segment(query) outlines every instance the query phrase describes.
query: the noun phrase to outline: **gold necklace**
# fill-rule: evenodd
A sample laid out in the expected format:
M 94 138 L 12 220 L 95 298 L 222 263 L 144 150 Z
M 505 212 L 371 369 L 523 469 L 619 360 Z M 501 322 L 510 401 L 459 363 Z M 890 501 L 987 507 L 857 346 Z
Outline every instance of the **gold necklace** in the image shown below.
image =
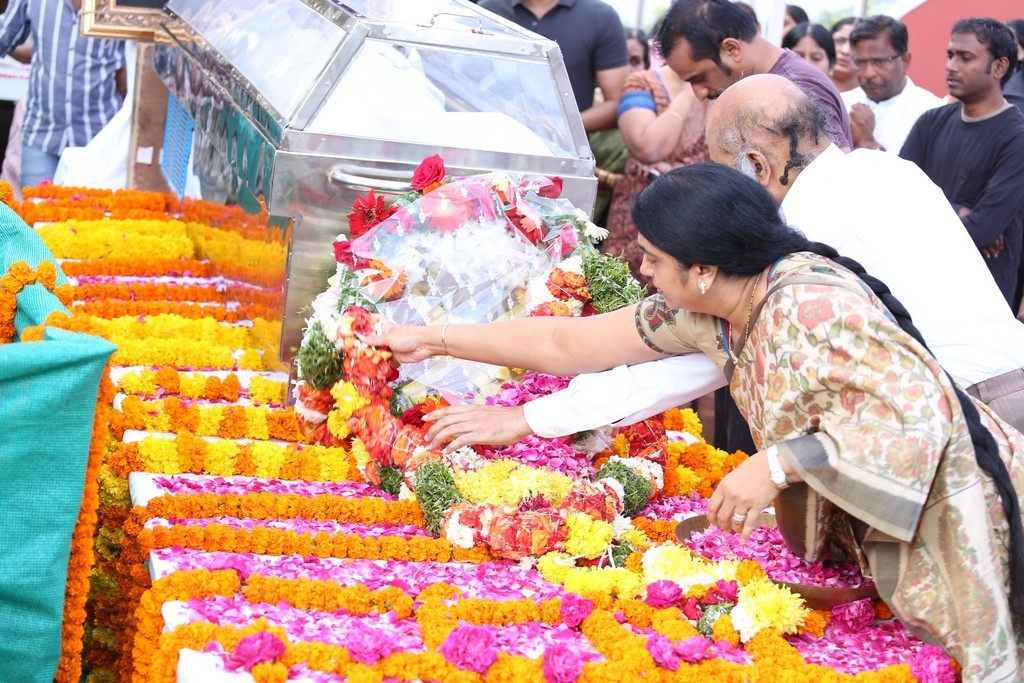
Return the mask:
M 745 323 L 744 328 L 744 335 L 741 341 L 744 345 L 750 334 L 750 325 L 757 287 L 761 273 L 762 272 L 758 272 L 754 280 Z M 737 367 L 739 364 L 738 360 L 732 351 L 731 326 L 726 320 L 728 327 L 727 332 L 726 349 L 727 355 Z

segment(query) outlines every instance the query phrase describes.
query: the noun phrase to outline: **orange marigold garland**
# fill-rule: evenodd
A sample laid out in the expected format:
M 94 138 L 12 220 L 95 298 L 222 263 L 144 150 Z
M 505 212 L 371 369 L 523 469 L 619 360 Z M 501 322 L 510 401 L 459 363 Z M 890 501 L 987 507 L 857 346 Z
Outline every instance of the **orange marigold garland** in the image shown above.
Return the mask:
M 86 615 L 86 603 L 90 587 L 89 578 L 94 564 L 93 539 L 97 525 L 97 510 L 99 503 L 99 477 L 107 442 L 109 417 L 115 392 L 109 373 L 109 364 L 103 371 L 99 389 L 79 517 L 72 535 L 64 607 L 61 659 L 55 677 L 56 683 L 74 683 L 80 680 L 82 667 L 81 659 Z
M 51 260 L 41 260 L 34 271 L 24 260 L 11 264 L 7 273 L 0 278 L 0 343 L 11 343 L 17 334 L 14 323 L 17 312 L 17 296 L 27 286 L 38 284 L 57 296 L 64 305 L 69 291 L 66 286 L 56 287 L 57 274 L 56 265 Z

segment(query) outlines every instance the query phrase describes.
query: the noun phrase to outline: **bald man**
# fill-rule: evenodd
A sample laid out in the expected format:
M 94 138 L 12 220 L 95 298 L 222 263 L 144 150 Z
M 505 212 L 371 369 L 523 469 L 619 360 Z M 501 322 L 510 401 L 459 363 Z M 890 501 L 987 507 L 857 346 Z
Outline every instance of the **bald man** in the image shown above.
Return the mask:
M 933 353 L 955 380 L 1018 429 L 1024 431 L 1024 326 L 1015 319 L 981 257 L 940 189 L 915 165 L 880 151 L 860 150 L 845 154 L 827 139 L 821 111 L 792 82 L 778 76 L 760 75 L 745 78 L 723 92 L 708 121 L 707 140 L 713 161 L 734 167 L 754 178 L 775 197 L 787 222 L 815 241 L 824 242 L 861 263 L 869 273 L 881 279 L 907 308 Z M 513 443 L 531 432 L 547 437 L 561 436 L 610 424 L 627 425 L 726 385 L 725 378 L 705 356 L 692 354 L 575 378 L 567 389 L 516 408 L 465 406 L 446 409 L 460 418 L 459 435 L 450 448 L 472 443 Z

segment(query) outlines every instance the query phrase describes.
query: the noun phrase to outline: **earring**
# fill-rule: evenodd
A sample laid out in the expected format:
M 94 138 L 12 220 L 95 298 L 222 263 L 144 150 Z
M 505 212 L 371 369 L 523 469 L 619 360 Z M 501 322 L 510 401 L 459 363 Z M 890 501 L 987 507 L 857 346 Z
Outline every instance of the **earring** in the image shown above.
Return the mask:
M 701 295 L 705 295 L 707 291 L 708 287 L 706 283 L 707 282 L 701 281 L 699 284 L 699 290 Z

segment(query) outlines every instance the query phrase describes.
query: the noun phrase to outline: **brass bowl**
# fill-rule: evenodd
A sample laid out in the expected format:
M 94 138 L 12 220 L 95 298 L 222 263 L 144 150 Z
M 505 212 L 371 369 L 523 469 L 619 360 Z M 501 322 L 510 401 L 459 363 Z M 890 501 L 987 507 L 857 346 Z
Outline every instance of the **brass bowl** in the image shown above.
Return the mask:
M 836 606 L 865 598 L 878 599 L 877 589 L 873 583 L 856 588 L 836 588 L 776 581 L 779 584 L 785 586 L 804 599 L 807 606 L 813 609 L 827 611 Z M 692 532 L 704 532 L 710 525 L 706 515 L 698 515 L 679 522 L 675 529 L 675 535 L 681 544 L 689 540 Z M 758 521 L 758 526 L 778 527 L 775 515 L 762 512 Z

